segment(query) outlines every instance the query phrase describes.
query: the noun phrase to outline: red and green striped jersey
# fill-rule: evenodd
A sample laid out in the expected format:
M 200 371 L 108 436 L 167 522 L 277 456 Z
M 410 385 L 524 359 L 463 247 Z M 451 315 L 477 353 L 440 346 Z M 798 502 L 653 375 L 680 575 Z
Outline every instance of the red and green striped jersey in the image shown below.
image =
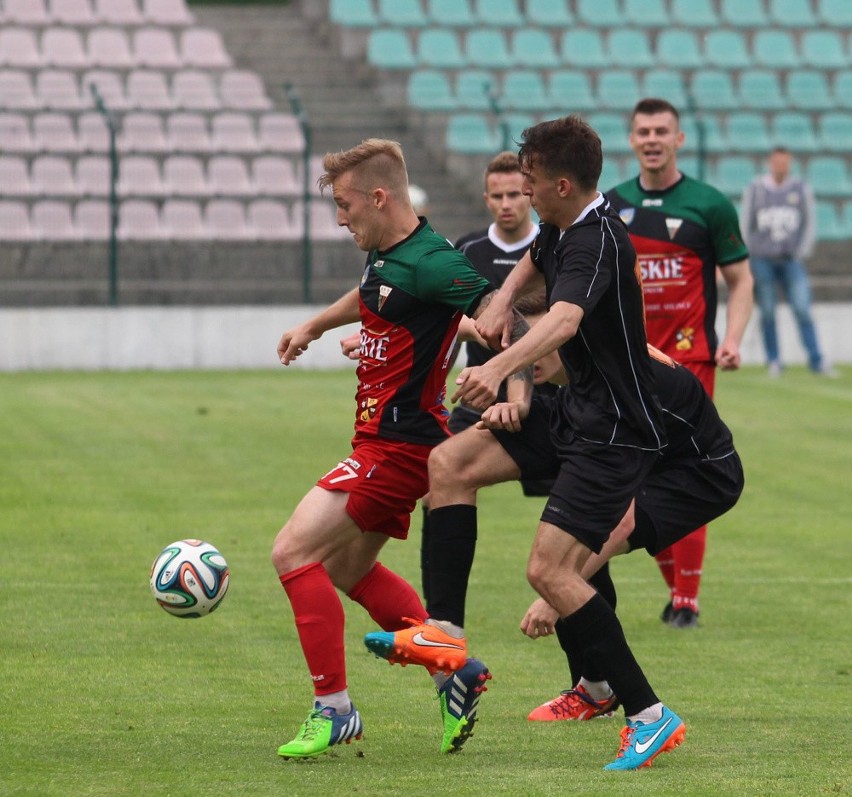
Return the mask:
M 713 362 L 718 343 L 715 328 L 717 304 L 716 265 L 723 267 L 744 260 L 748 255 L 734 206 L 722 193 L 705 183 L 684 175 L 676 184 L 662 191 L 643 190 L 637 177 L 621 184 L 606 194 L 626 225 L 638 256 L 643 283 L 648 341 L 680 362 Z
M 420 225 L 409 237 L 386 251 L 373 250 L 369 253 L 360 288 L 361 338 L 354 440 L 377 437 L 435 446 L 448 435 L 444 402 L 450 357 L 462 315 L 473 313 L 484 295 L 493 290 L 492 285 L 475 271 L 467 258 L 421 219 Z

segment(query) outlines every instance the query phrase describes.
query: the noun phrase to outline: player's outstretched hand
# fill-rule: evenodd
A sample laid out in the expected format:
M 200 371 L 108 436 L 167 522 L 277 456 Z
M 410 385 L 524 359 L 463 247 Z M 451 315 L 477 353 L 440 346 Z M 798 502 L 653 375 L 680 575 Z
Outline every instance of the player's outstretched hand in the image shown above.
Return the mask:
M 359 360 L 360 356 L 360 332 L 356 332 L 351 335 L 339 341 L 342 353 L 346 357 L 351 360 Z
M 284 333 L 281 338 L 278 345 L 277 350 L 280 360 L 283 365 L 288 365 L 306 351 L 310 342 L 316 338 L 303 325 L 295 328 Z
M 501 429 L 511 432 L 520 432 L 523 420 L 528 416 L 529 408 L 516 402 L 501 402 L 484 409 L 476 428 L 485 429 Z
M 726 340 L 725 339 L 719 347 L 716 353 L 716 360 L 717 364 L 721 370 L 726 371 L 735 370 L 739 369 L 741 362 L 741 356 L 738 346 Z
M 459 401 L 472 408 L 482 412 L 496 400 L 498 390 L 502 380 L 498 375 L 493 373 L 487 366 L 481 366 L 467 367 L 462 370 L 456 380 L 458 388 L 451 398 L 452 403 Z
M 534 639 L 555 633 L 555 624 L 558 618 L 558 612 L 554 609 L 542 598 L 537 598 L 530 606 L 520 624 L 520 630 L 526 635 Z

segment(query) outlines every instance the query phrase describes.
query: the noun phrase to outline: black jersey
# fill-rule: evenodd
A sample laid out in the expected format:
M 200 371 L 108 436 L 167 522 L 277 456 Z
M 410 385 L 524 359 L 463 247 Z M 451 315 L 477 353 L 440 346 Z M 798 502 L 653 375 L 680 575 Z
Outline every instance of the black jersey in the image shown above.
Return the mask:
M 580 306 L 585 312 L 576 335 L 560 347 L 560 356 L 569 376 L 571 391 L 562 391 L 558 435 L 572 433 L 590 442 L 658 450 L 666 443 L 660 406 L 655 395 L 643 319 L 643 300 L 636 255 L 624 225 L 603 196 L 599 196 L 582 217 L 563 232 L 551 224 L 543 224 L 532 250 L 533 261 L 545 278 L 548 307 L 563 301 Z

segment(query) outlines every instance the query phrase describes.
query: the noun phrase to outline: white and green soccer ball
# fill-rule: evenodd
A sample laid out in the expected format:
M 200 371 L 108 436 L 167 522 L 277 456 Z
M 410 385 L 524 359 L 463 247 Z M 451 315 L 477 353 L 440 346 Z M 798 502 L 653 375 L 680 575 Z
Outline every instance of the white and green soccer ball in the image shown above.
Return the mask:
M 166 612 L 179 617 L 194 618 L 205 616 L 219 607 L 229 588 L 230 573 L 226 560 L 212 544 L 196 539 L 186 539 L 177 541 L 165 547 L 153 563 L 150 580 L 151 591 L 159 604 Z

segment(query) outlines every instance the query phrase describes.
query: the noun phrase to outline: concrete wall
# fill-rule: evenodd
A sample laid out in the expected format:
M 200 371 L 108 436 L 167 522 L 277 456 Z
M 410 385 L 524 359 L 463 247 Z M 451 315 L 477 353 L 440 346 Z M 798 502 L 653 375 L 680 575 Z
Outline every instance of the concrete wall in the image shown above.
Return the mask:
M 311 306 L 247 306 L 237 307 L 26 308 L 0 310 L 0 371 L 42 370 L 235 369 L 280 367 L 275 350 L 282 332 L 314 315 L 319 308 Z M 829 363 L 852 363 L 852 303 L 816 304 L 814 312 L 825 356 Z M 345 366 L 337 341 L 358 327 L 354 326 L 331 332 L 313 344 L 294 367 L 323 369 Z M 780 307 L 779 324 L 782 352 L 787 365 L 806 362 L 788 306 Z M 756 313 L 750 324 L 743 343 L 744 364 L 764 363 Z M 719 318 L 724 319 L 724 307 L 720 307 Z

